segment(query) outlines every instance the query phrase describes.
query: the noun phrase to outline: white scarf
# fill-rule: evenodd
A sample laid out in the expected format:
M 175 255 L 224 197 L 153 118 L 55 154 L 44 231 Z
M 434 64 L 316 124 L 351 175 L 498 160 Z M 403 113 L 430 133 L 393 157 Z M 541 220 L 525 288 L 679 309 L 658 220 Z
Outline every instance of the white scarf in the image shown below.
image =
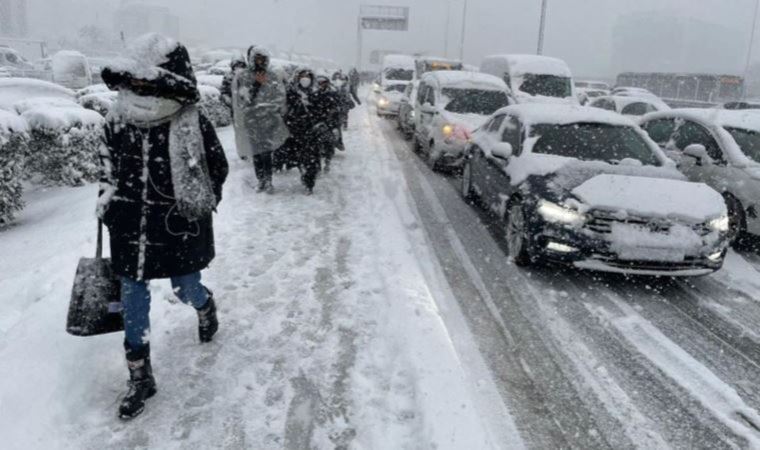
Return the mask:
M 183 107 L 180 103 L 174 100 L 150 96 L 140 96 L 129 90 L 120 90 L 113 108 L 114 114 L 119 120 L 139 126 L 149 126 L 165 121 L 178 112 Z

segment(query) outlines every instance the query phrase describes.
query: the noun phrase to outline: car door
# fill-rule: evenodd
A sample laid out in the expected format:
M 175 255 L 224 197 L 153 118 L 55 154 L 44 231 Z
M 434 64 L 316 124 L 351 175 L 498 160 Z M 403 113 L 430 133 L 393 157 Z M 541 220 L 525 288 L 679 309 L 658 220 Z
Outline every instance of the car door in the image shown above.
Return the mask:
M 431 86 L 427 86 L 424 99 L 424 102 L 421 107 L 420 114 L 420 138 L 424 146 L 428 145 L 430 141 L 436 121 L 437 111 L 435 108 L 436 100 L 435 89 Z
M 522 128 L 520 122 L 514 117 L 507 115 L 502 125 L 497 138 L 499 142 L 511 143 L 513 150 L 513 156 L 506 160 L 495 156 L 491 152 L 485 157 L 486 162 L 485 167 L 486 173 L 485 177 L 486 181 L 485 194 L 492 209 L 499 214 L 502 214 L 501 208 L 505 201 L 511 196 L 514 189 L 511 184 L 510 177 L 505 172 L 510 160 L 514 157 L 520 155 L 522 147 Z
M 683 173 L 692 181 L 702 182 L 716 189 L 720 189 L 722 182 L 728 175 L 727 171 L 728 167 L 727 162 L 719 143 L 709 130 L 701 124 L 685 119 L 677 128 L 670 143 L 667 147 L 668 153 L 674 156 L 679 170 Z M 695 158 L 682 154 L 686 147 L 695 144 L 699 144 L 704 146 L 713 162 L 709 164 L 700 164 Z
M 422 116 L 421 114 L 422 106 L 425 101 L 428 87 L 426 83 L 421 82 L 418 88 L 417 95 L 414 103 L 415 117 L 414 115 L 415 132 L 418 136 L 419 140 L 419 134 L 422 128 L 421 123 Z
M 499 141 L 501 127 L 506 117 L 506 114 L 499 114 L 490 120 L 483 128 L 483 132 L 478 134 L 477 140 L 473 143 L 473 150 L 470 155 L 471 159 L 471 163 L 472 179 L 478 193 L 485 198 L 489 176 L 490 174 L 484 150 L 492 148 L 493 144 Z

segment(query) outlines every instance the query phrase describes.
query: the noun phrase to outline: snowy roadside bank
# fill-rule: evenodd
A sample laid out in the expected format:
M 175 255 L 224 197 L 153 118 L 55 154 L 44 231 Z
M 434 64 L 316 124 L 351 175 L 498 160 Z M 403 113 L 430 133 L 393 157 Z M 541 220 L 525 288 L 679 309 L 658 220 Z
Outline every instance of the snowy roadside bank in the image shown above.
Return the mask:
M 404 177 L 393 169 L 393 158 L 381 136 L 373 135 L 365 110 L 359 109 L 346 139 L 349 150 L 336 159 L 333 172 L 319 180 L 314 197 L 304 197 L 295 171 L 277 177 L 275 196 L 255 195 L 247 184 L 252 169 L 235 157 L 231 129 L 219 131 L 231 160 L 232 172 L 216 222 L 217 258 L 205 277 L 219 299 L 221 330 L 213 345 L 198 346 L 193 310 L 172 302 L 168 282 L 154 283 L 152 344 L 159 392 L 142 417 L 128 424 L 115 417 L 116 400 L 127 377 L 118 335 L 86 339 L 71 338 L 63 331 L 70 284 L 78 257 L 93 251 L 95 187 L 55 191 L 31 200 L 17 227 L 0 234 L 0 254 L 19 254 L 13 261 L 3 257 L 0 299 L 0 379 L 0 433 L 10 448 L 176 448 L 188 446 L 238 448 L 438 448 L 497 448 L 502 443 L 489 429 L 472 394 L 473 385 L 489 384 L 487 380 L 472 380 L 457 355 L 432 295 L 446 287 L 429 285 L 418 260 L 419 243 L 410 238 L 410 207 L 399 193 Z

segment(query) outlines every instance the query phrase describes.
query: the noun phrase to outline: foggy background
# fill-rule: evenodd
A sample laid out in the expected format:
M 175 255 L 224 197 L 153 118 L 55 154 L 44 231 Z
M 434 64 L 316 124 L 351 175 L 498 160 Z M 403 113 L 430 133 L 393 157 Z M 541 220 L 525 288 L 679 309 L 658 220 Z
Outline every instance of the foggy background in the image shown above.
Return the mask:
M 566 59 L 577 77 L 613 77 L 623 70 L 700 72 L 743 74 L 755 0 L 549 0 L 545 54 Z M 178 19 L 180 39 L 191 45 L 244 47 L 252 43 L 263 44 L 284 51 L 292 51 L 328 57 L 345 66 L 353 66 L 356 60 L 357 16 L 360 2 L 410 7 L 410 31 L 402 33 L 369 31 L 365 35 L 365 55 L 374 49 L 442 55 L 448 33 L 448 56 L 459 58 L 463 0 L 450 0 L 450 23 L 447 31 L 447 0 L 143 0 L 138 3 L 167 6 Z M 477 66 L 484 55 L 496 53 L 535 53 L 541 0 L 469 0 L 464 60 Z M 95 25 L 115 38 L 114 15 L 124 0 L 27 0 L 29 37 L 39 37 L 54 41 L 75 36 L 83 27 Z

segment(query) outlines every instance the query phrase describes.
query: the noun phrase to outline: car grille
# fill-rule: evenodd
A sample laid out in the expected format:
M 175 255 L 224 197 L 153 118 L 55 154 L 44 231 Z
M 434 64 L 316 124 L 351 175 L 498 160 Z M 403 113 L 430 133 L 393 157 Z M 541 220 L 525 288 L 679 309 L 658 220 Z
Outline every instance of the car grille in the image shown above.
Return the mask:
M 598 212 L 594 212 L 585 227 L 596 233 L 607 234 L 611 233 L 613 223 L 620 223 L 640 226 L 654 233 L 668 233 L 672 225 L 669 221 L 663 220 L 657 220 L 629 217 L 622 219 L 617 218 L 610 215 Z
M 645 270 L 663 272 L 691 270 L 707 268 L 705 261 L 699 258 L 691 257 L 686 257 L 684 261 L 676 262 L 646 261 L 621 261 L 612 256 L 606 256 L 598 255 L 593 258 L 602 262 L 611 267 L 622 269 L 639 270 Z

